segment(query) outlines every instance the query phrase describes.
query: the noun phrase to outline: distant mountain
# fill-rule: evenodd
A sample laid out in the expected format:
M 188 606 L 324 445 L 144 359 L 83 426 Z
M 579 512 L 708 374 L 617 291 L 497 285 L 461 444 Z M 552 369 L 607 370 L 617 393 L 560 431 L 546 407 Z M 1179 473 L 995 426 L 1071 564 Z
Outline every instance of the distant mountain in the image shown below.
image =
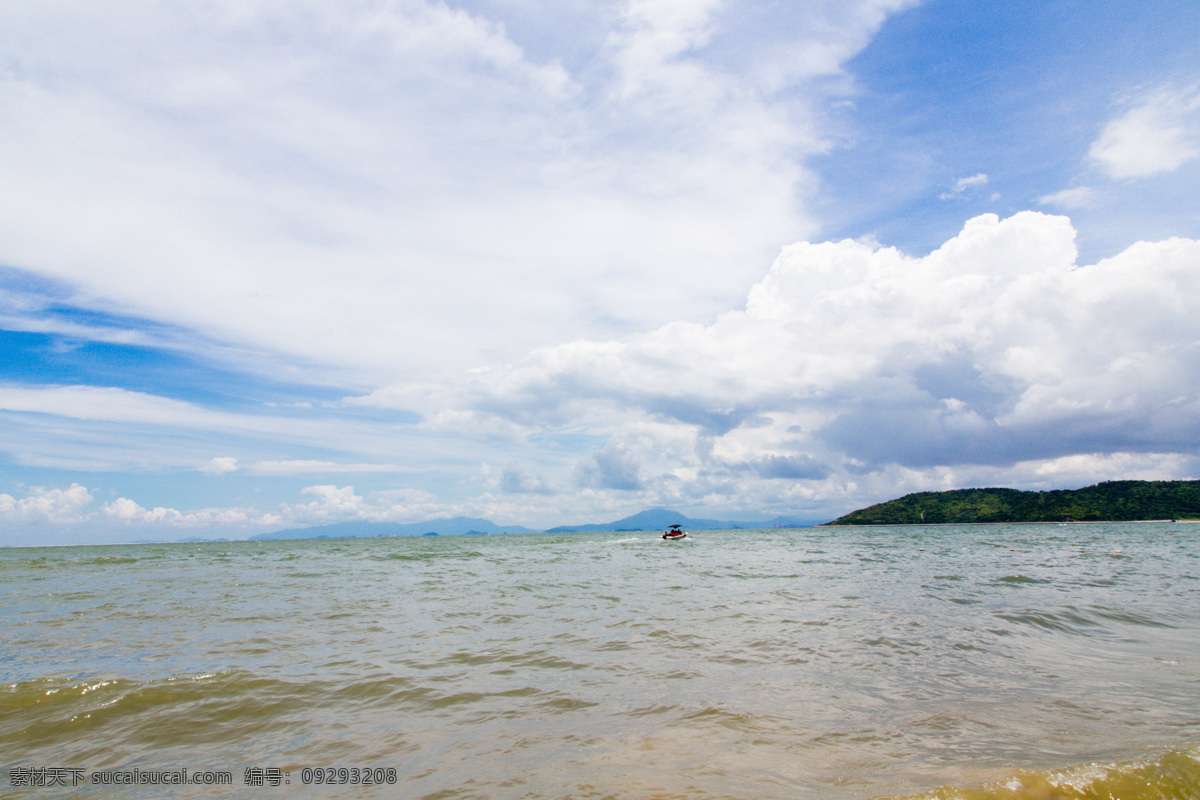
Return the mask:
M 1076 490 L 1029 491 L 1001 488 L 986 488 L 914 493 L 897 499 L 855 511 L 833 521 L 828 525 L 871 525 L 1009 522 L 1113 521 L 1164 520 L 1200 517 L 1200 481 L 1110 481 Z
M 446 519 L 439 519 L 416 523 L 401 523 L 373 522 L 362 520 L 319 526 L 289 529 L 250 536 L 251 540 L 304 539 L 315 538 L 353 538 L 372 537 L 437 535 L 528 533 L 536 531 L 520 526 L 498 526 L 488 520 L 476 518 L 458 517 Z
M 251 536 L 250 540 L 271 540 L 325 538 L 361 538 L 398 536 L 477 535 L 538 532 L 521 526 L 498 526 L 488 520 L 476 518 L 458 517 L 417 523 L 390 523 L 365 521 L 361 520 L 327 525 L 288 529 Z M 825 519 L 801 519 L 781 517 L 763 521 L 727 521 L 690 518 L 678 512 L 665 509 L 649 509 L 628 517 L 608 523 L 561 526 L 547 530 L 549 533 L 597 532 L 662 530 L 672 524 L 679 524 L 688 530 L 756 529 L 778 527 L 809 527 Z
M 804 520 L 781 517 L 764 521 L 728 521 L 690 518 L 678 512 L 666 509 L 657 508 L 647 510 L 609 523 L 568 525 L 548 529 L 546 533 L 560 533 L 663 530 L 673 524 L 678 524 L 689 530 L 759 529 L 777 527 L 809 527 L 823 520 Z

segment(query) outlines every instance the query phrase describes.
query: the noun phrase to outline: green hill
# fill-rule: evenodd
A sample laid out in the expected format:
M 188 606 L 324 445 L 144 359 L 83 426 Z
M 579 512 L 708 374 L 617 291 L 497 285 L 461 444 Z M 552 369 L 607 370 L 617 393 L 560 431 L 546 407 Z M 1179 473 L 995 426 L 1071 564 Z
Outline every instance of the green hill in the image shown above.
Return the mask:
M 999 488 L 962 489 L 939 492 L 920 492 L 858 510 L 832 521 L 827 525 L 859 525 L 1087 521 L 1125 521 L 1200 518 L 1200 481 L 1109 481 L 1076 490 L 1027 491 Z

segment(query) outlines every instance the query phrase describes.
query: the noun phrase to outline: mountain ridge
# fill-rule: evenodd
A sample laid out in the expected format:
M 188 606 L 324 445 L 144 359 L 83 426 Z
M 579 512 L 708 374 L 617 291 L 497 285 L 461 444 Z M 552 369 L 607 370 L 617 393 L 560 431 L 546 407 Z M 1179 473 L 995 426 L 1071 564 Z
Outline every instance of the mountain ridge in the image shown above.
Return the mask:
M 1104 482 L 1074 490 L 1028 491 L 1004 488 L 978 488 L 912 493 L 896 499 L 859 509 L 836 519 L 825 525 L 963 524 L 1007 522 L 1136 521 L 1200 518 L 1200 480 L 1164 481 L 1119 480 Z

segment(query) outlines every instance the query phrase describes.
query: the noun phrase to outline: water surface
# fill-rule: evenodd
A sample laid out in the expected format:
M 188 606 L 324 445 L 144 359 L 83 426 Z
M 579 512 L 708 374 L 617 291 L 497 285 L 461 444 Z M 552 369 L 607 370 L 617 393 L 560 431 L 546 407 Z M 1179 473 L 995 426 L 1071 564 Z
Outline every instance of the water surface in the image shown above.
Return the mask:
M 73 788 L 23 788 L 0 774 L 4 797 L 641 798 L 861 798 L 932 793 L 941 797 L 1200 797 L 1200 525 L 1179 523 L 865 528 L 700 532 L 681 542 L 664 542 L 652 533 L 477 536 L 0 549 L 0 748 L 7 768 L 77 768 L 85 782 Z M 86 779 L 102 769 L 230 771 L 235 786 L 92 786 Z M 396 784 L 376 787 L 302 784 L 305 767 L 395 768 Z M 289 785 L 245 787 L 246 769 L 278 769 Z

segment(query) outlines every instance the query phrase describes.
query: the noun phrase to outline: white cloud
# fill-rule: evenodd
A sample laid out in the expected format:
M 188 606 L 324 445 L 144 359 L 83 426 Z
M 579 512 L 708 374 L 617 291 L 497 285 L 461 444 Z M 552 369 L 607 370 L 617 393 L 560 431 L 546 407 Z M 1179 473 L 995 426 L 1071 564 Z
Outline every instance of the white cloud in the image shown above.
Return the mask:
M 404 472 L 394 461 L 401 453 L 420 454 L 433 445 L 418 438 L 413 424 L 339 418 L 335 410 L 316 415 L 302 409 L 293 416 L 278 410 L 251 414 L 212 410 L 196 404 L 112 387 L 0 385 L 0 427 L 8 449 L 24 464 L 71 469 L 104 470 L 162 468 L 195 469 L 214 476 L 244 471 L 254 474 L 298 474 L 316 472 Z M 352 453 L 354 457 L 339 460 L 292 458 L 267 458 L 245 463 L 233 456 L 215 457 L 197 467 L 197 450 L 210 452 L 216 448 L 236 448 L 257 453 L 302 453 L 316 448 L 325 452 Z
M 127 497 L 118 497 L 93 510 L 93 491 L 76 483 L 64 489 L 34 487 L 22 498 L 0 493 L 0 521 L 5 544 L 41 544 L 57 542 L 60 531 L 75 529 L 92 541 L 124 542 L 133 537 L 160 537 L 168 542 L 185 534 L 237 538 L 285 527 L 298 527 L 353 520 L 390 521 L 416 521 L 447 515 L 447 505 L 437 503 L 432 495 L 419 489 L 379 491 L 358 495 L 352 486 L 317 485 L 304 488 L 299 502 L 281 504 L 275 511 L 264 511 L 251 507 L 204 508 L 184 511 L 162 506 L 147 508 Z
M 674 0 L 630 0 L 623 13 L 622 28 L 609 36 L 608 44 L 615 53 L 614 59 L 620 71 L 619 93 L 627 97 L 643 93 L 652 93 L 658 98 L 678 98 L 681 90 L 691 95 L 705 91 L 704 70 L 700 65 L 687 62 L 682 56 L 707 44 L 712 38 L 713 14 L 722 6 L 720 0 L 693 0 L 689 2 Z
M 209 509 L 184 513 L 172 508 L 156 507 L 149 510 L 126 498 L 119 498 L 102 506 L 99 512 L 112 520 L 120 523 L 146 525 L 168 530 L 176 528 L 197 528 L 210 529 L 219 527 L 228 531 L 235 531 L 253 523 L 264 524 L 261 515 L 256 521 L 246 509 Z
M 201 471 L 211 475 L 217 476 L 234 472 L 238 470 L 238 459 L 231 457 L 215 457 L 209 462 L 200 468 Z
M 556 493 L 554 488 L 549 485 L 541 475 L 530 474 L 516 464 L 509 464 L 503 469 L 498 482 L 498 486 L 503 492 L 513 494 L 535 494 L 550 495 Z
M 301 497 L 310 498 L 307 502 L 283 503 L 273 516 L 273 520 L 291 526 L 303 526 L 361 520 L 376 522 L 412 522 L 461 514 L 468 510 L 466 506 L 450 503 L 439 503 L 433 495 L 421 489 L 399 489 L 368 492 L 359 495 L 352 486 L 339 486 L 328 484 L 310 486 L 300 490 Z
M 301 495 L 314 498 L 308 504 L 292 506 L 288 509 L 292 514 L 315 520 L 336 519 L 361 516 L 363 508 L 363 497 L 355 494 L 352 486 L 340 487 L 329 485 L 309 486 L 301 491 Z
M 215 429 L 247 429 L 272 426 L 272 422 L 264 417 L 260 422 L 253 417 L 214 411 L 186 402 L 118 388 L 80 385 L 70 386 L 40 386 L 0 385 L 0 411 L 52 415 L 82 420 L 150 425 L 181 426 Z
M 23 525 L 31 523 L 55 523 L 61 525 L 94 525 L 104 522 L 147 525 L 167 530 L 178 528 L 210 528 L 221 526 L 237 529 L 253 523 L 265 523 L 260 514 L 255 516 L 251 510 L 238 508 L 206 509 L 184 513 L 170 508 L 157 507 L 149 510 L 130 499 L 121 497 L 104 504 L 97 510 L 89 510 L 94 498 L 91 490 L 78 484 L 71 484 L 67 489 L 33 487 L 25 497 L 19 499 L 7 494 L 0 494 L 0 520 Z M 112 528 L 104 528 L 104 532 L 111 532 Z
M 0 494 L 0 519 L 16 522 L 76 523 L 85 518 L 85 510 L 91 503 L 93 498 L 89 490 L 78 484 L 73 483 L 66 489 L 34 487 L 26 497 L 18 499 L 8 494 Z
M 587 420 L 593 430 L 608 430 L 610 444 L 573 467 L 576 481 L 583 486 L 620 491 L 641 490 L 695 497 L 778 493 L 787 489 L 748 488 L 748 482 L 786 477 L 820 486 L 826 497 L 836 482 L 893 464 L 919 471 L 942 465 L 987 465 L 991 469 L 1093 453 L 1195 453 L 1200 447 L 1200 352 L 1193 343 L 1200 341 L 1200 242 L 1179 239 L 1135 245 L 1116 257 L 1082 268 L 1075 266 L 1074 231 L 1066 218 L 1025 211 L 1003 221 L 988 214 L 968 221 L 961 234 L 922 259 L 857 241 L 790 245 L 750 293 L 745 310 L 726 313 L 709 326 L 678 322 L 622 341 L 572 343 L 536 352 L 517 365 L 478 373 L 466 396 L 473 409 L 542 431 Z
M 952 191 L 960 193 L 968 189 L 985 185 L 988 183 L 988 176 L 984 173 L 979 173 L 975 175 L 959 179 L 955 184 Z
M 421 429 L 435 434 L 465 437 L 502 444 L 520 444 L 529 431 L 528 427 L 515 424 L 510 421 L 485 413 L 468 410 L 442 409 L 430 411 L 419 425 Z M 379 391 L 367 397 L 349 399 L 347 404 L 385 407 L 403 407 L 420 402 L 420 396 L 436 389 L 425 386 L 392 386 Z
M 1096 199 L 1096 191 L 1090 187 L 1080 186 L 1065 189 L 1040 197 L 1037 202 L 1041 205 L 1049 205 L 1068 210 L 1082 209 L 1092 206 Z
M 1142 178 L 1175 171 L 1184 164 L 1200 155 L 1200 91 L 1193 87 L 1183 91 L 1167 88 L 1154 90 L 1138 98 L 1118 117 L 1108 122 L 1089 151 L 1091 157 L 1113 178 Z
M 949 192 L 939 195 L 939 199 L 951 199 L 961 195 L 969 190 L 984 186 L 988 183 L 988 176 L 984 173 L 978 173 L 975 175 L 958 179 Z
M 643 488 L 639 462 L 625 447 L 617 443 L 610 443 L 602 450 L 577 463 L 575 478 L 580 486 L 622 491 L 638 490 Z
M 0 101 L 9 112 L 0 123 L 0 261 L 66 283 L 91 306 L 168 322 L 216 340 L 346 370 L 369 382 L 485 363 L 576 336 L 620 336 L 670 307 L 674 318 L 707 319 L 739 297 L 780 243 L 814 227 L 802 205 L 814 184 L 802 161 L 826 147 L 811 104 L 831 91 L 828 82 L 903 0 L 808 4 L 802 10 L 737 3 L 638 2 L 562 9 L 566 27 L 522 44 L 484 12 L 420 0 L 396 4 L 289 2 L 185 7 L 153 1 L 111 13 L 74 0 L 54 0 L 7 14 L 0 41 L 9 66 L 0 77 Z M 773 42 L 745 62 L 722 43 L 761 32 Z
M 1200 461 L 1196 456 L 1176 453 L 1129 453 L 1119 452 L 1082 454 L 1040 461 L 1027 462 L 1016 466 L 1027 475 L 1014 479 L 1014 485 L 1023 485 L 1027 483 L 1042 483 L 1049 478 L 1058 484 L 1069 486 L 1082 485 L 1103 480 L 1170 480 L 1185 476 L 1195 478 Z

